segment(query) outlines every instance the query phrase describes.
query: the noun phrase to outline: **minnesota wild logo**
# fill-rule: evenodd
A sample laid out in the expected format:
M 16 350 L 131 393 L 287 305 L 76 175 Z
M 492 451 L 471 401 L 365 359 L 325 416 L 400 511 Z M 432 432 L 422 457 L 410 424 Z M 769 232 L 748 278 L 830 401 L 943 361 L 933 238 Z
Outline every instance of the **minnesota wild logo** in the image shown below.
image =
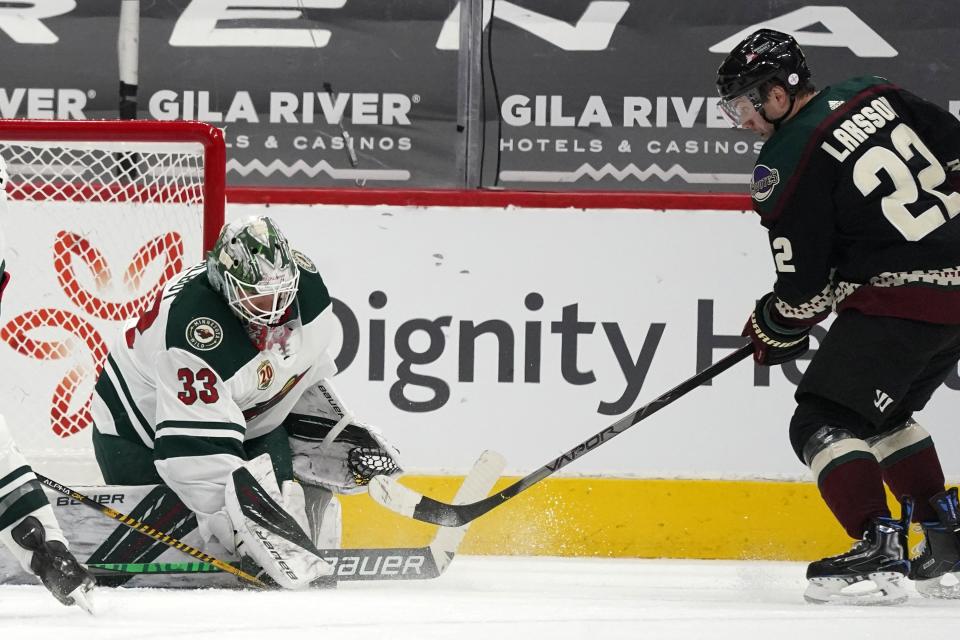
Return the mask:
M 223 332 L 221 326 L 215 320 L 205 317 L 200 317 L 193 320 L 188 324 L 185 333 L 186 341 L 194 348 L 201 351 L 212 350 L 221 344 L 223 337 Z
M 304 254 L 292 248 L 291 252 L 297 265 L 302 269 L 314 274 L 318 273 L 318 269 L 311 259 Z

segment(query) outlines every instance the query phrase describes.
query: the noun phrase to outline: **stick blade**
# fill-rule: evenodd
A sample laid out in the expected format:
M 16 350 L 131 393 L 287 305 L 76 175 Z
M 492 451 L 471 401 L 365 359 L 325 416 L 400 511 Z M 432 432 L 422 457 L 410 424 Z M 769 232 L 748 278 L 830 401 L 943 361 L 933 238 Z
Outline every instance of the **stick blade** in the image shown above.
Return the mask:
M 392 477 L 380 475 L 370 480 L 367 491 L 373 500 L 388 509 L 405 516 L 447 526 L 456 526 L 440 516 L 434 520 L 425 519 L 414 514 L 420 505 L 443 505 L 400 483 Z M 485 498 L 503 470 L 506 464 L 504 457 L 495 451 L 489 450 L 483 452 L 466 477 L 453 500 L 452 505 L 470 504 Z
M 368 493 L 374 501 L 388 509 L 405 516 L 412 518 L 415 509 L 423 498 L 421 494 L 399 483 L 392 477 L 384 475 L 377 475 L 370 480 L 368 486 Z
M 418 506 L 432 504 L 443 505 L 401 484 L 395 479 L 389 476 L 374 476 L 367 486 L 367 491 L 376 503 L 394 512 L 409 518 L 422 519 L 415 515 Z M 495 451 L 487 450 L 481 454 L 464 480 L 453 499 L 455 505 L 468 504 L 484 499 L 496 482 L 507 463 L 506 459 Z M 437 518 L 433 524 L 453 525 L 442 518 Z
M 453 500 L 451 504 L 458 505 L 469 504 L 486 498 L 502 472 L 506 465 L 506 459 L 496 451 L 486 450 L 481 455 L 465 479 Z
M 454 505 L 469 504 L 484 499 L 493 487 L 506 465 L 505 457 L 494 451 L 488 450 L 483 452 L 465 479 L 453 500 Z M 430 546 L 440 573 L 444 571 L 449 565 L 467 532 L 470 522 L 458 527 L 441 527 Z

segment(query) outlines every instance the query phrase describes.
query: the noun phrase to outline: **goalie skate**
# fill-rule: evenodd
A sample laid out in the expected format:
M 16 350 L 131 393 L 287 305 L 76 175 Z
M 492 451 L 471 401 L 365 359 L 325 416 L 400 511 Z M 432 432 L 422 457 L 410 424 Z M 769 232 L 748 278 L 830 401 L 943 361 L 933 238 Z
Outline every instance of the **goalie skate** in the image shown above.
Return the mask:
M 819 604 L 885 605 L 901 604 L 909 598 L 904 582 L 910 570 L 907 547 L 907 531 L 912 511 L 912 502 L 906 497 L 902 504 L 902 516 L 900 520 L 880 517 L 871 520 L 862 539 L 854 544 L 850 551 L 811 563 L 807 569 L 808 586 L 803 598 L 809 602 Z

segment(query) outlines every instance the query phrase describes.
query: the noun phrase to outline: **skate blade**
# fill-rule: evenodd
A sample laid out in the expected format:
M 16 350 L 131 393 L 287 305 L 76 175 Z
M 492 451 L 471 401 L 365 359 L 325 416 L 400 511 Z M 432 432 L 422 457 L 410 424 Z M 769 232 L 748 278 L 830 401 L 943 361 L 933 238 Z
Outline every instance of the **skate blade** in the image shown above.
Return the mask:
M 909 596 L 902 583 L 904 575 L 894 572 L 879 572 L 860 579 L 848 577 L 827 577 L 811 578 L 804 594 L 805 601 L 816 604 L 836 604 L 861 606 L 902 604 Z
M 915 580 L 915 586 L 917 591 L 922 596 L 927 598 L 946 599 L 960 599 L 960 571 L 957 572 L 947 573 L 940 577 L 926 580 Z
M 91 615 L 95 615 L 94 605 L 92 595 L 89 588 L 84 585 L 80 585 L 75 590 L 68 594 L 68 598 L 72 599 L 73 603 Z

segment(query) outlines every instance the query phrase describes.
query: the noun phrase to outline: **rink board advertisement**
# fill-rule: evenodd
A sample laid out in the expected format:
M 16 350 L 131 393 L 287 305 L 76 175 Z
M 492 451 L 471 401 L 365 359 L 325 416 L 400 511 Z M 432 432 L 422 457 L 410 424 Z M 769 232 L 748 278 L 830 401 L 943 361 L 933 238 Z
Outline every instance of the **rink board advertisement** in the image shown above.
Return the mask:
M 949 0 L 926 1 L 923 11 L 905 11 L 902 4 L 851 0 L 823 7 L 795 0 L 773 3 L 634 0 L 487 0 L 472 26 L 476 49 L 461 53 L 460 18 L 474 0 L 173 0 L 141 3 L 138 78 L 140 119 L 197 119 L 225 128 L 229 147 L 228 180 L 234 185 L 363 186 L 381 188 L 504 186 L 513 189 L 738 191 L 745 186 L 759 143 L 731 129 L 720 112 L 714 89 L 715 71 L 725 55 L 743 36 L 762 25 L 793 33 L 805 50 L 816 81 L 822 85 L 865 74 L 883 75 L 960 116 L 960 100 L 954 31 L 942 26 L 960 24 L 960 6 Z M 5 69 L 0 92 L 0 116 L 69 119 L 117 117 L 117 44 L 119 0 L 30 0 L 0 6 L 0 55 L 18 63 Z
M 952 42 L 956 37 L 941 24 L 960 24 L 960 8 L 954 3 L 934 3 L 922 16 L 900 4 L 852 0 L 825 4 L 802 2 L 676 2 L 669 0 L 625 2 L 562 2 L 520 0 L 517 5 L 497 0 L 493 10 L 490 65 L 500 103 L 499 121 L 486 123 L 500 132 L 499 154 L 492 148 L 493 136 L 485 147 L 484 182 L 512 188 L 737 191 L 746 183 L 760 145 L 757 139 L 732 130 L 720 110 L 715 88 L 716 70 L 728 52 L 757 28 L 768 27 L 793 34 L 804 50 L 815 82 L 822 86 L 869 73 L 886 77 L 960 115 L 960 93 Z
M 608 211 L 297 206 L 272 206 L 268 210 L 296 247 L 313 259 L 328 285 L 341 331 L 334 350 L 341 372 L 333 382 L 342 399 L 358 419 L 376 425 L 398 446 L 405 469 L 418 474 L 464 474 L 483 449 L 496 449 L 508 459 L 508 473 L 527 474 L 732 351 L 755 298 L 770 289 L 773 271 L 764 233 L 752 214 L 714 211 Z M 766 370 L 746 361 L 565 468 L 561 474 L 623 477 L 808 479 L 808 473 L 788 446 L 787 427 L 793 408 L 792 394 L 804 362 Z M 16 438 L 37 463 L 60 459 L 91 462 L 88 428 L 58 436 L 46 420 L 54 389 L 70 376 L 64 360 L 29 358 L 6 344 L 0 350 L 0 364 L 7 372 L 0 397 Z M 960 477 L 960 444 L 952 437 L 960 378 L 953 374 L 921 420 L 938 441 L 948 475 Z M 52 321 L 29 336 L 52 345 L 72 338 L 68 329 Z M 14 270 L 9 303 L 31 296 L 39 278 L 18 278 Z M 62 293 L 36 300 L 36 305 L 81 313 Z M 138 247 L 103 249 L 118 273 Z M 99 321 L 98 330 L 108 346 L 118 339 L 119 324 Z M 26 234 L 28 221 L 16 218 L 4 224 L 10 239 Z M 263 211 L 254 205 L 230 205 L 230 219 Z M 90 280 L 85 266 L 77 260 L 71 267 L 81 281 Z M 28 425 L 13 416 L 40 417 Z M 4 315 L 20 312 L 5 301 Z

